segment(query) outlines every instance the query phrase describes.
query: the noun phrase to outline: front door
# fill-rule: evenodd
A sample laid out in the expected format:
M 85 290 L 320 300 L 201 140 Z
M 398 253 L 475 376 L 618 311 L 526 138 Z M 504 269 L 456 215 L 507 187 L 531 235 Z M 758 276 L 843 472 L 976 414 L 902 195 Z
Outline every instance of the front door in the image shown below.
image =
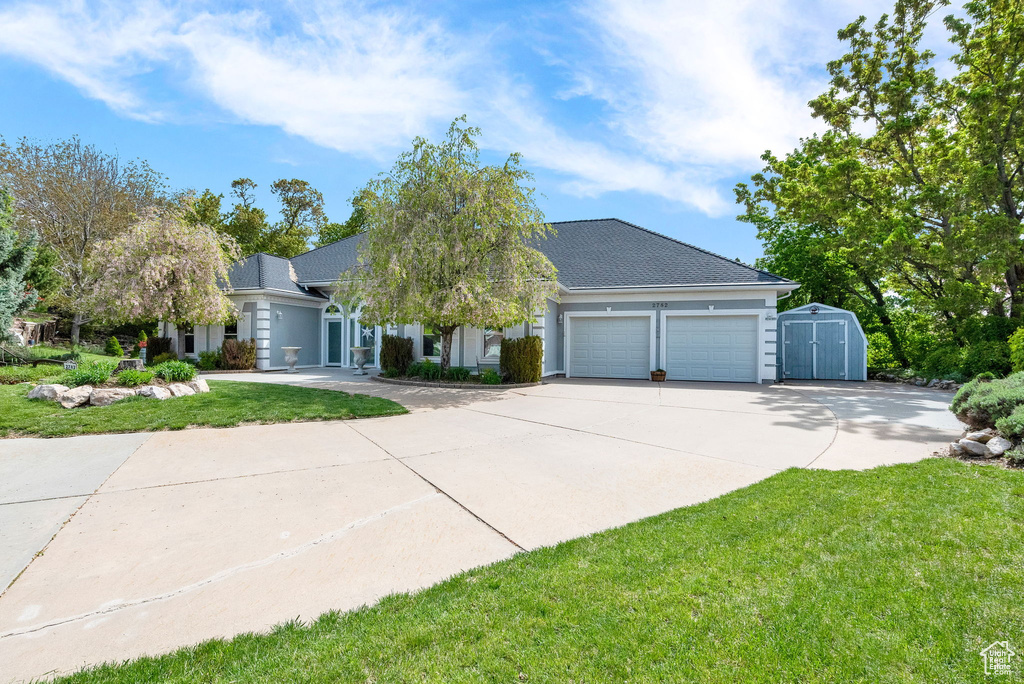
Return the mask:
M 340 320 L 329 320 L 327 323 L 327 365 L 336 366 L 342 365 L 343 359 L 342 347 L 343 329 L 343 322 Z

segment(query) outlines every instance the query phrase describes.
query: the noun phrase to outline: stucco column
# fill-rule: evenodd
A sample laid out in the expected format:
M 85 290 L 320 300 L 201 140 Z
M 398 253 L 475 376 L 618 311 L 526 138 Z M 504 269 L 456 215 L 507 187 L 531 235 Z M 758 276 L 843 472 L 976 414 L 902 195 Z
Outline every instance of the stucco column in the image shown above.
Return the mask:
M 269 301 L 256 301 L 256 317 L 254 335 L 256 342 L 256 365 L 258 369 L 263 370 L 269 369 L 270 363 L 270 336 L 271 314 L 271 305 Z

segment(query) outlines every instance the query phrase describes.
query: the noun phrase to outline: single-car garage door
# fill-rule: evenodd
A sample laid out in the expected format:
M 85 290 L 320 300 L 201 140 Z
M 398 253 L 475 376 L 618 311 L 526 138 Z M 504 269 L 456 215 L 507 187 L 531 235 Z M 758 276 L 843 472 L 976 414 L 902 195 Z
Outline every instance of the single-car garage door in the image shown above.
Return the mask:
M 570 377 L 648 378 L 650 370 L 650 317 L 590 317 L 576 316 L 570 320 L 570 356 L 569 373 Z
M 677 380 L 743 382 L 756 382 L 757 324 L 758 318 L 754 316 L 668 316 L 666 320 L 666 364 L 667 378 Z

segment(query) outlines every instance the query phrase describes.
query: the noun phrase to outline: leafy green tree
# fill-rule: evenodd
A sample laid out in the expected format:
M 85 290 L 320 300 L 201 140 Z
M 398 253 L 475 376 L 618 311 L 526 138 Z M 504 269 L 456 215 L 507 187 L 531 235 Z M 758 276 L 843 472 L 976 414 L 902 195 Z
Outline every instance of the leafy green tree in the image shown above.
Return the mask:
M 33 304 L 37 295 L 26 283 L 25 277 L 33 258 L 35 239 L 21 240 L 18 233 L 13 227 L 13 219 L 11 209 L 12 202 L 9 194 L 0 187 L 0 341 L 6 340 L 9 336 L 14 316 Z
M 163 178 L 141 160 L 123 163 L 117 155 L 108 155 L 75 137 L 43 146 L 23 138 L 13 147 L 0 139 L 0 184 L 7 187 L 14 200 L 14 215 L 17 227 L 23 236 L 34 233 L 55 256 L 53 268 L 60 280 L 49 303 L 72 314 L 71 336 L 73 344 L 78 342 L 82 325 L 91 320 L 95 313 L 91 308 L 92 295 L 98 284 L 105 256 L 103 248 L 108 241 L 124 233 L 149 208 L 166 203 Z
M 932 316 L 950 338 L 966 344 L 976 316 L 1022 316 L 1024 295 L 1020 287 L 1024 206 L 1024 128 L 1021 124 L 1024 78 L 1024 25 L 1019 1 L 991 0 L 966 4 L 967 18 L 947 17 L 946 25 L 959 52 L 953 59 L 960 69 L 951 79 L 939 79 L 931 65 L 934 55 L 920 46 L 925 23 L 946 1 L 897 0 L 893 11 L 868 28 L 864 16 L 838 32 L 848 52 L 828 65 L 830 89 L 810 103 L 815 116 L 828 124 L 825 133 L 804 139 L 796 150 L 782 157 L 765 152 L 765 170 L 737 188 L 738 200 L 747 207 L 743 217 L 769 236 L 779 226 L 796 226 L 813 238 L 808 259 L 839 258 L 854 271 L 856 286 L 884 313 L 885 292 L 898 293 L 915 310 Z
M 306 181 L 298 179 L 279 179 L 272 184 L 271 191 L 280 201 L 282 219 L 266 234 L 264 251 L 288 258 L 309 250 L 309 239 L 320 230 L 327 222 L 323 207 L 324 202 L 322 194 L 314 188 Z
M 460 325 L 509 327 L 532 319 L 555 292 L 555 266 L 533 246 L 551 230 L 534 200 L 534 189 L 523 184 L 533 177 L 521 167 L 519 154 L 512 154 L 502 166 L 481 166 L 475 139 L 481 131 L 465 125 L 465 116 L 454 120 L 445 139 L 437 144 L 416 137 L 412 150 L 401 154 L 389 173 L 371 181 L 361 194 L 367 229 L 360 250 L 360 266 L 353 273 L 343 274 L 337 286 L 342 296 L 362 304 L 361 320 L 366 324 L 421 323 L 435 327 L 441 335 L 441 369 L 449 368 L 453 334 Z
M 330 222 L 323 225 L 319 230 L 315 246 L 320 247 L 364 232 L 366 228 L 366 213 L 360 202 L 360 197 L 358 194 L 352 201 L 353 210 L 349 218 L 343 223 Z
M 180 200 L 182 207 L 182 220 L 191 225 L 202 224 L 218 230 L 224 231 L 224 222 L 225 218 L 221 211 L 223 195 L 213 193 L 209 188 L 197 196 L 190 191 L 184 194 Z
M 27 283 L 35 292 L 43 303 L 48 305 L 48 300 L 56 293 L 60 291 L 62 281 L 56 270 L 58 261 L 56 251 L 44 244 L 37 244 L 35 251 L 35 255 L 25 277 Z
M 247 178 L 240 178 L 231 183 L 231 193 L 236 201 L 231 211 L 222 222 L 222 231 L 231 237 L 237 244 L 241 254 L 246 256 L 265 250 L 265 236 L 270 229 L 266 212 L 256 206 L 254 192 L 258 184 Z

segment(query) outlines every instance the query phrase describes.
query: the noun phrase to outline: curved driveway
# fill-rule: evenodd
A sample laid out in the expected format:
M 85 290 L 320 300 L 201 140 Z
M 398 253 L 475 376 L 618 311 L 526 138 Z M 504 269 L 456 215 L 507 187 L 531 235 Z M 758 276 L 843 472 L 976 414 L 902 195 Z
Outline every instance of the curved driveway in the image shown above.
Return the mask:
M 387 594 L 421 588 L 467 568 L 718 496 L 790 467 L 861 468 L 925 458 L 959 433 L 960 427 L 945 408 L 948 392 L 868 383 L 771 386 L 562 380 L 532 388 L 502 392 L 401 387 L 353 380 L 346 372 L 319 369 L 295 375 L 223 376 L 228 379 L 297 383 L 388 396 L 412 408 L 410 415 L 376 419 L 46 440 L 0 440 L 0 551 L 7 560 L 0 568 L 0 680 L 43 676 L 105 661 L 158 653 L 209 638 L 266 629 L 282 621 L 370 603 Z

